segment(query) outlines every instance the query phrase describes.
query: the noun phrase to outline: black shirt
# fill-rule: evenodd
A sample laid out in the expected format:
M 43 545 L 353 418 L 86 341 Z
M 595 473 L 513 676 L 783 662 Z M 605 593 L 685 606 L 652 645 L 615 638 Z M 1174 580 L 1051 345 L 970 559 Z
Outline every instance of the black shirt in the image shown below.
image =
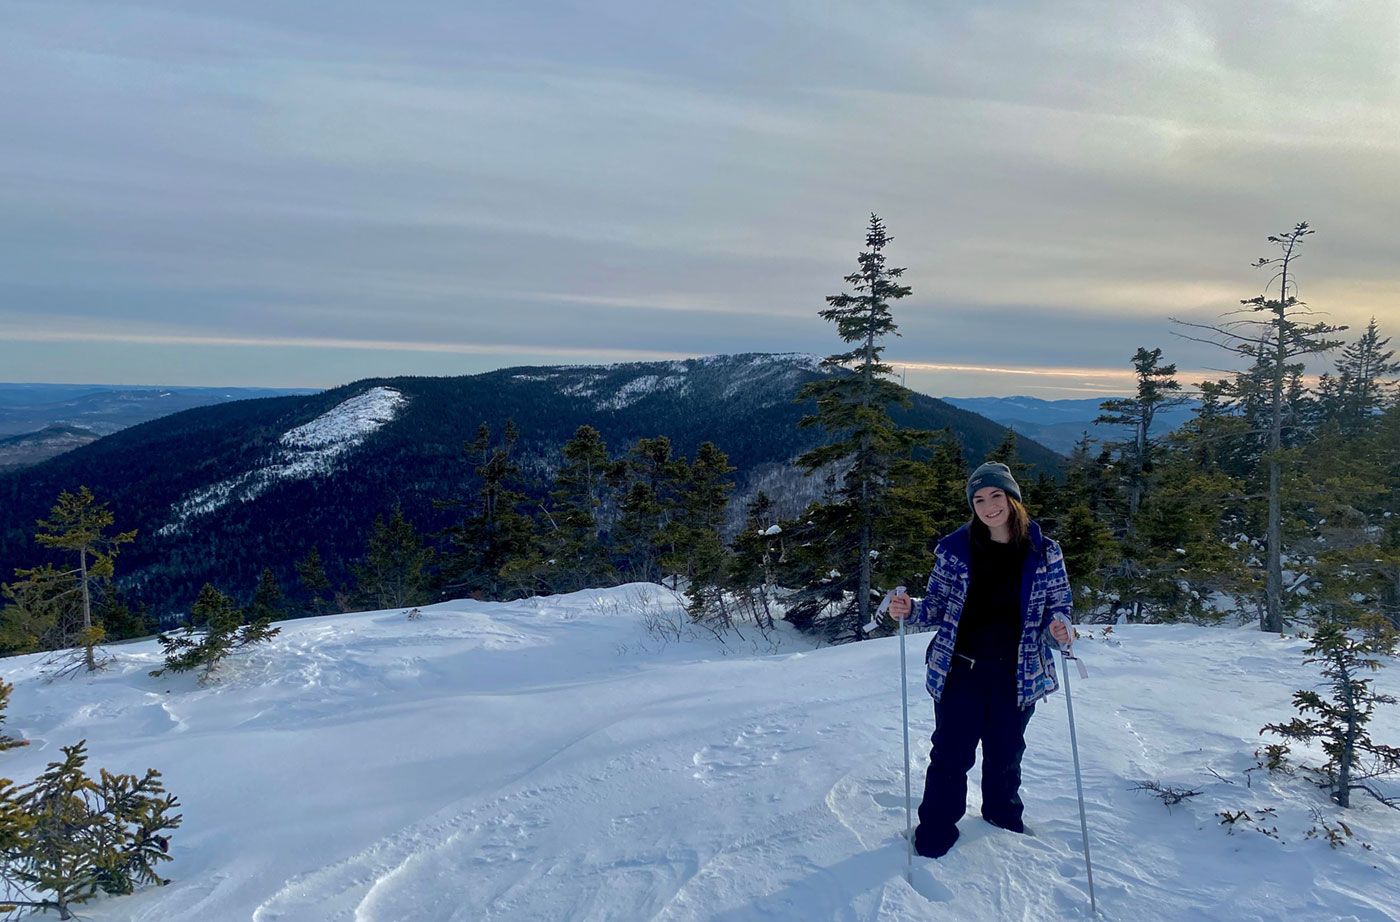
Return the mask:
M 984 664 L 999 671 L 1015 670 L 1022 631 L 1023 614 L 1021 610 L 1022 576 L 1028 542 L 997 543 L 974 533 L 971 544 L 971 567 L 969 589 L 958 627 L 955 643 L 955 653 L 977 660 L 978 672 Z

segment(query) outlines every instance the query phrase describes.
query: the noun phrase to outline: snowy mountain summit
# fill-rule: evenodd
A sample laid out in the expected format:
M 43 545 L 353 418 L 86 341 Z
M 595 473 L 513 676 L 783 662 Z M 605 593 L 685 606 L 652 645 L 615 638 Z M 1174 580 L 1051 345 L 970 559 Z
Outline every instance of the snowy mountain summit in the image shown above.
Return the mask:
M 981 821 L 975 768 L 961 840 L 944 860 L 916 860 L 912 884 L 906 883 L 898 639 L 814 649 L 797 634 L 660 644 L 644 628 L 648 620 L 685 618 L 680 599 L 658 585 L 634 585 L 510 603 L 451 602 L 427 607 L 413 621 L 397 610 L 288 621 L 271 645 L 230 666 L 221 681 L 201 689 L 191 677 L 151 678 L 160 654 L 153 641 L 114 648 L 116 664 L 91 679 L 45 683 L 38 655 L 7 660 L 6 680 L 15 684 L 5 729 L 32 742 L 6 754 L 5 776 L 27 782 L 66 745 L 87 738 L 95 766 L 128 773 L 158 767 L 186 817 L 172 838 L 171 886 L 85 904 L 80 914 L 94 922 L 382 922 L 496 920 L 515 922 L 747 922 L 751 920 L 1052 920 L 1090 918 L 1064 699 L 1060 694 L 1038 706 L 1029 728 L 1023 794 L 1035 837 L 1016 836 Z M 1304 779 L 1254 771 L 1259 726 L 1287 715 L 1291 690 L 1318 681 L 1299 655 L 1307 641 L 1248 630 L 1135 624 L 1078 643 L 1092 674 L 1073 683 L 1098 902 L 1104 918 L 1183 922 L 1394 920 L 1400 856 L 1400 813 L 1364 801 L 1344 814 Z M 920 790 L 932 710 L 919 685 L 923 643 L 908 643 L 915 793 Z M 1132 787 L 1148 779 L 1201 792 L 1171 809 Z M 1400 721 L 1382 708 L 1371 728 L 1378 739 L 1396 739 Z M 1334 850 L 1320 833 L 1344 821 L 1352 835 Z M 1400 692 L 1400 673 L 1380 672 L 1381 690 Z M 1221 813 L 1249 815 L 1225 826 Z

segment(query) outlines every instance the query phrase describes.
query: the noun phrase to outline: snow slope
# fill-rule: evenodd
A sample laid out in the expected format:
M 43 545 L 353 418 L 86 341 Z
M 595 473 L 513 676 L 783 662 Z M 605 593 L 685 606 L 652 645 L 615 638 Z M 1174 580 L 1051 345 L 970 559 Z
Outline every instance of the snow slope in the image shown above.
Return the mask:
M 1045 920 L 1089 917 L 1063 695 L 1041 705 L 1030 725 L 1024 792 L 1034 839 L 992 829 L 977 816 L 976 770 L 962 839 L 945 860 L 918 862 L 912 888 L 904 879 L 904 808 L 897 638 L 816 650 L 786 633 L 776 654 L 760 655 L 752 638 L 726 647 L 701 639 L 659 648 L 641 629 L 643 613 L 677 613 L 678 601 L 659 586 L 634 585 L 507 604 L 452 602 L 426 608 L 420 621 L 396 612 L 356 613 L 286 623 L 271 648 L 250 655 L 214 686 L 147 676 L 159 658 L 154 642 L 114 647 L 117 663 L 97 678 L 44 683 L 35 656 L 5 660 L 0 675 L 16 684 L 6 727 L 34 744 L 0 755 L 5 776 L 27 782 L 68 743 L 88 738 L 93 766 L 134 773 L 156 766 L 182 802 L 185 824 L 173 836 L 172 885 L 89 904 L 81 912 L 91 920 L 296 922 L 422 920 L 709 920 Z M 1344 816 L 1356 837 L 1340 850 L 1304 836 L 1316 810 L 1333 825 L 1342 813 L 1303 780 L 1246 775 L 1262 724 L 1288 715 L 1291 690 L 1315 678 L 1300 662 L 1304 642 L 1245 630 L 1133 625 L 1079 644 L 1092 674 L 1074 684 L 1099 906 L 1105 918 L 1151 920 L 1395 920 L 1400 814 L 1363 799 Z M 923 643 L 908 643 L 917 799 L 932 711 L 918 683 Z M 1273 806 L 1279 840 L 1245 828 L 1228 835 L 1216 811 Z M 1130 787 L 1145 778 L 1203 791 L 1172 810 Z M 1379 740 L 1400 739 L 1400 718 L 1386 713 L 1375 721 Z M 1400 671 L 1379 675 L 1383 688 L 1400 692 Z

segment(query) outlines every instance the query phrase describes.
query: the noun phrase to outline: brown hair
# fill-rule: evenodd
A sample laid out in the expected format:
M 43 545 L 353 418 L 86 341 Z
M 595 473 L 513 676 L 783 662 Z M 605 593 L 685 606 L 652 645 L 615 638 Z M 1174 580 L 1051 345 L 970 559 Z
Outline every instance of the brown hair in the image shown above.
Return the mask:
M 1008 524 L 1012 543 L 1022 543 L 1028 540 L 1030 517 L 1024 505 L 1008 493 L 1005 497 L 1008 505 Z M 974 511 L 969 524 L 974 533 L 985 540 L 990 540 L 990 531 Z

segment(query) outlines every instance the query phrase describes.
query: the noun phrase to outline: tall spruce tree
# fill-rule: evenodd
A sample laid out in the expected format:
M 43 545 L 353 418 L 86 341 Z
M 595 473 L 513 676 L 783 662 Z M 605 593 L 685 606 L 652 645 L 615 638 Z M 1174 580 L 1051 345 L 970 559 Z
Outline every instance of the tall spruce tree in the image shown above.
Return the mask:
M 817 412 L 801 419 L 800 427 L 822 426 L 832 440 L 799 456 L 797 463 L 810 474 L 835 463 L 847 467 L 836 503 L 826 506 L 821 515 L 832 553 L 845 564 L 830 571 L 851 575 L 844 578 L 830 577 L 824 587 L 807 587 L 832 600 L 853 595 L 853 604 L 841 606 L 829 621 L 828 634 L 835 639 L 858 640 L 863 638 L 871 607 L 871 563 L 877 549 L 879 524 L 889 511 L 890 471 L 893 464 L 929 439 L 929 433 L 898 428 L 888 413 L 890 405 L 911 406 L 912 392 L 888 378 L 893 368 L 882 361 L 883 337 L 898 334 L 889 303 L 908 296 L 912 288 L 898 283 L 906 269 L 887 266 L 884 250 L 892 240 L 879 216 L 871 214 L 865 237 L 866 249 L 859 254 L 857 270 L 843 279 L 854 290 L 826 297 L 829 307 L 818 314 L 836 325 L 839 338 L 854 348 L 825 358 L 823 366 L 836 373 L 802 387 L 798 400 L 816 400 Z
M 333 604 L 330 596 L 331 584 L 326 574 L 318 547 L 313 544 L 303 558 L 294 565 L 298 579 L 308 597 L 305 607 L 306 614 L 318 615 L 329 613 Z
M 713 583 L 719 580 L 722 560 L 725 554 L 724 544 L 720 533 L 733 484 L 729 475 L 736 469 L 728 463 L 727 455 L 708 440 L 699 446 L 694 460 L 686 467 L 680 487 L 675 515 L 668 524 L 669 550 L 661 562 L 664 571 L 692 582 L 698 577 Z
M 613 585 L 618 575 L 610 560 L 601 517 L 610 492 L 608 479 L 613 467 L 606 444 L 598 430 L 586 424 L 578 428 L 562 449 L 563 462 L 557 472 L 546 502 L 541 502 L 538 528 L 529 547 L 502 565 L 501 576 L 521 594 L 568 592 L 586 588 Z
M 1139 347 L 1132 359 L 1137 378 L 1137 392 L 1134 397 L 1104 401 L 1100 406 L 1102 413 L 1094 422 L 1129 427 L 1131 439 L 1114 445 L 1127 469 L 1125 473 L 1129 498 L 1125 531 L 1130 536 L 1133 532 L 1133 520 L 1148 488 L 1148 481 L 1154 466 L 1152 456 L 1158 440 L 1150 433 L 1157 412 L 1183 404 L 1186 398 L 1179 395 L 1181 385 L 1175 378 L 1176 364 L 1160 365 L 1162 350 Z
M 1345 347 L 1336 365 L 1338 374 L 1337 415 L 1343 431 L 1350 433 L 1361 433 L 1374 421 L 1394 392 L 1395 383 L 1392 379 L 1400 374 L 1400 361 L 1394 361 L 1395 351 L 1386 349 L 1391 339 L 1381 338 L 1376 319 L 1372 317 L 1365 331 L 1356 342 Z
M 284 597 L 280 586 L 270 568 L 264 568 L 254 593 L 248 616 L 253 621 L 263 620 L 272 621 L 284 620 L 287 615 L 284 605 Z
M 442 563 L 444 587 L 449 593 L 468 593 L 474 597 L 499 599 L 506 584 L 500 571 L 508 562 L 527 553 L 534 523 L 517 509 L 526 499 L 511 484 L 520 470 L 511 458 L 520 434 L 513 420 L 507 420 L 500 443 L 493 442 L 489 428 L 484 422 L 480 427 L 475 440 L 465 445 L 468 455 L 477 461 L 475 473 L 479 481 L 478 495 L 471 504 L 471 515 L 445 531 L 449 538 L 450 550 Z M 468 505 L 458 499 L 437 503 L 440 508 Z
M 350 568 L 357 581 L 356 600 L 367 609 L 409 608 L 428 602 L 431 579 L 429 568 L 434 556 L 432 548 L 426 548 L 412 524 L 407 521 L 401 509 L 396 507 L 387 522 L 382 515 L 376 517 L 368 539 L 366 553 L 361 562 Z
M 1244 315 L 1254 315 L 1216 325 L 1199 324 L 1174 319 L 1177 324 L 1210 332 L 1211 336 L 1200 340 L 1226 349 L 1252 361 L 1252 367 L 1238 380 L 1255 388 L 1254 397 L 1266 415 L 1267 447 L 1261 464 L 1267 472 L 1267 551 L 1265 597 L 1260 620 L 1261 631 L 1282 632 L 1285 602 L 1282 572 L 1284 451 L 1290 406 L 1295 406 L 1303 367 L 1298 358 L 1324 353 L 1342 344 L 1329 336 L 1347 328 L 1319 322 L 1300 322 L 1298 318 L 1309 313 L 1298 298 L 1294 267 L 1305 238 L 1315 232 L 1303 221 L 1289 231 L 1266 238 L 1280 251 L 1278 257 L 1260 257 L 1253 266 L 1274 271 L 1264 294 L 1241 301 Z M 1271 288 L 1276 283 L 1277 297 L 1271 296 Z
M 623 576 L 631 580 L 657 582 L 662 578 L 661 559 L 668 552 L 673 535 L 667 528 L 677 508 L 679 487 L 686 475 L 688 467 L 685 459 L 673 457 L 671 440 L 665 436 L 641 439 L 629 450 L 625 459 L 613 467 L 612 482 L 622 492 L 615 532 L 615 550 Z

